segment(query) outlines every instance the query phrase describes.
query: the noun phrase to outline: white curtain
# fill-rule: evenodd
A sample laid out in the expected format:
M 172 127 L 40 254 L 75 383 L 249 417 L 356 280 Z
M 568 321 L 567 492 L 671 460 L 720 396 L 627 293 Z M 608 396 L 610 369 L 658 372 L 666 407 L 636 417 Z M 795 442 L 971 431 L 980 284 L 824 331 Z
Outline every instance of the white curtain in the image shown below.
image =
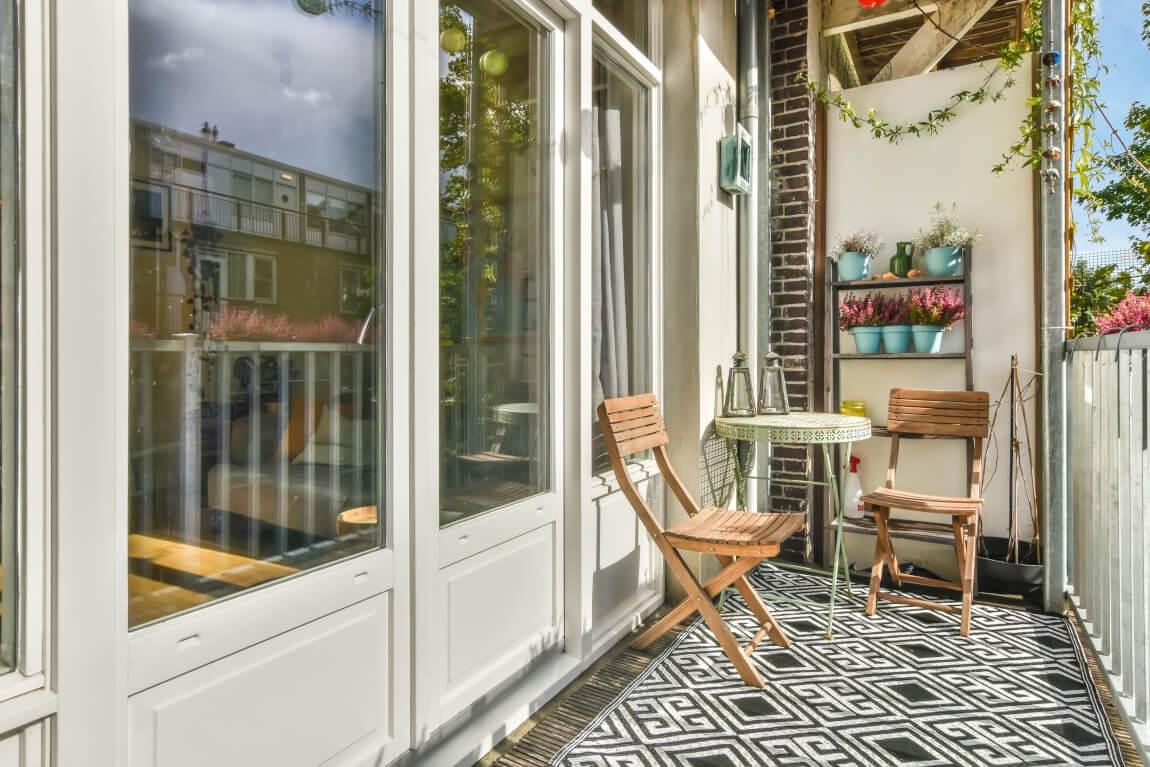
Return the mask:
M 633 394 L 630 385 L 624 219 L 621 123 L 619 109 L 595 108 L 593 112 L 592 153 L 593 168 L 592 191 L 593 228 L 592 245 L 592 337 L 593 403 L 596 408 L 604 399 Z

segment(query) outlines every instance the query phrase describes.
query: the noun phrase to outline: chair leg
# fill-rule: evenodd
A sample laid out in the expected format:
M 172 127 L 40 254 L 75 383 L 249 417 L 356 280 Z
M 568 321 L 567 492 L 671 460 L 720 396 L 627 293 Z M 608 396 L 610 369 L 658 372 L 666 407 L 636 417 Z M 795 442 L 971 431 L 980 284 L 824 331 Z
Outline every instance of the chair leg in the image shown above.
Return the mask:
M 630 646 L 637 650 L 644 650 L 673 628 L 694 614 L 698 608 L 688 589 L 688 597 L 681 602 L 633 641 Z M 746 557 L 735 560 L 720 558 L 723 569 L 702 587 L 709 600 L 721 592 L 736 579 L 741 577 L 758 565 L 762 558 Z
M 884 566 L 890 569 L 892 581 L 896 587 L 901 585 L 897 559 L 895 555 L 888 525 L 889 517 L 889 508 L 873 507 L 871 509 L 876 522 L 876 544 L 874 560 L 872 566 L 870 586 L 865 614 L 872 617 L 875 613 L 877 608 L 877 602 Z
M 724 653 L 735 667 L 745 684 L 755 687 L 764 687 L 764 680 L 744 654 L 711 600 L 707 595 L 705 587 L 700 585 L 690 571 L 678 551 L 664 541 L 661 546 L 666 562 L 713 633 Z M 747 565 L 744 559 L 740 559 L 724 570 L 722 574 Z M 751 567 L 758 564 L 761 558 L 748 557 Z M 717 576 L 707 583 L 716 583 L 720 577 Z M 716 587 L 721 590 L 724 585 Z
M 977 553 L 976 549 L 977 539 L 977 525 L 968 525 L 966 537 L 966 552 L 964 568 L 961 574 L 962 582 L 962 613 L 960 633 L 964 637 L 969 635 L 971 618 L 972 604 Z
M 750 583 L 743 576 L 733 583 L 743 597 L 748 606 L 759 621 L 762 627 L 775 645 L 785 649 L 791 647 L 791 641 L 781 626 L 775 619 Z

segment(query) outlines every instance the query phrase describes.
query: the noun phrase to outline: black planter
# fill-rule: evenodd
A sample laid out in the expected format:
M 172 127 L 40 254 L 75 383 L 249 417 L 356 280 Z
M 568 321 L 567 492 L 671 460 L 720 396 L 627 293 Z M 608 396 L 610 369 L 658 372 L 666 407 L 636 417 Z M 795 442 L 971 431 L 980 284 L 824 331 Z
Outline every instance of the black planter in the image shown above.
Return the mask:
M 1008 542 L 1006 538 L 984 537 L 979 551 L 985 546 L 986 556 L 980 554 L 977 559 L 978 586 L 980 591 L 1005 594 L 1014 594 L 1026 597 L 1035 596 L 1041 593 L 1043 574 L 1043 566 L 1038 564 L 1022 564 L 1005 561 Z M 1019 542 L 1019 550 L 1021 562 L 1034 562 L 1030 542 Z

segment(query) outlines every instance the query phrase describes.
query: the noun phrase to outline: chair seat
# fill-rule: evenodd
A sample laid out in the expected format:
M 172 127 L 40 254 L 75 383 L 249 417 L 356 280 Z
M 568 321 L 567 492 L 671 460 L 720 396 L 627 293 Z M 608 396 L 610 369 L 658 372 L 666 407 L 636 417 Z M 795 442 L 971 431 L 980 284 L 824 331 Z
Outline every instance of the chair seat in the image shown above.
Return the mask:
M 957 516 L 976 515 L 983 506 L 983 500 L 966 497 L 956 497 L 938 496 L 887 488 L 879 488 L 861 498 L 862 502 L 867 505 L 888 508 L 895 508 L 913 511 L 939 513 Z
M 749 547 L 774 550 L 773 557 L 782 542 L 805 527 L 805 515 L 797 513 L 759 513 L 706 507 L 683 524 L 667 530 L 665 536 L 669 543 L 677 549 L 710 552 L 722 552 L 728 548 Z
M 494 451 L 484 451 L 484 452 L 460 455 L 458 459 L 467 463 L 480 464 L 518 464 L 528 462 L 530 459 L 526 457 L 507 454 Z

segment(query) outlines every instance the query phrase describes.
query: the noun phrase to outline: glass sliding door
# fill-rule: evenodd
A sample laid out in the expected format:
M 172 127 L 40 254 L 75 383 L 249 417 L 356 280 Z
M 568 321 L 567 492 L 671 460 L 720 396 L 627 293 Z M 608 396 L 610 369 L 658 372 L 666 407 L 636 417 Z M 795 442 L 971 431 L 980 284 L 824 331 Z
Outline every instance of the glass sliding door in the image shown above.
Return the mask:
M 387 404 L 381 399 L 382 234 L 383 0 L 343 3 L 306 0 L 130 0 L 131 191 L 130 378 L 129 621 L 134 627 L 382 545 L 383 457 L 379 442 Z
M 592 164 L 592 238 L 591 242 L 592 278 L 592 420 L 598 419 L 595 410 L 604 399 L 648 392 L 651 384 L 650 239 L 650 191 L 651 153 L 649 89 L 598 48 L 593 53 L 591 144 Z M 596 472 L 608 471 L 610 464 L 597 422 L 593 428 L 593 467 Z
M 447 525 L 550 490 L 548 297 L 550 244 L 547 228 L 549 205 L 545 137 L 546 36 L 509 5 L 495 0 L 470 0 L 440 4 L 439 32 L 440 142 L 439 362 L 440 376 L 440 525 Z

